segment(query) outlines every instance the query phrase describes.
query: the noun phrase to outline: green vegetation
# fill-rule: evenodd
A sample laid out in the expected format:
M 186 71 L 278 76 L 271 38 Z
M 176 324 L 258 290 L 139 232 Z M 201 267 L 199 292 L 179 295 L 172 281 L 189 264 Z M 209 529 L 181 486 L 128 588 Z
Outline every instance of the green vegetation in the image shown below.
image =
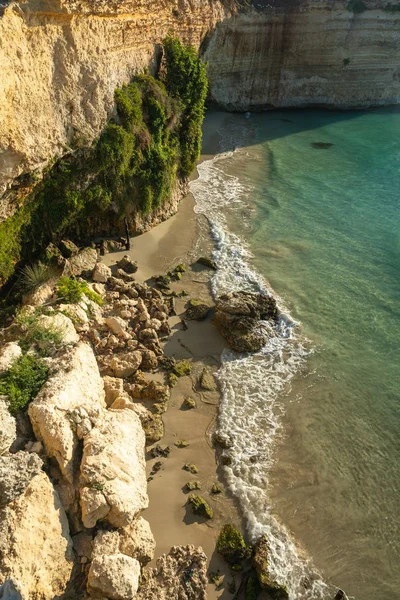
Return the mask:
M 23 334 L 19 341 L 21 347 L 24 351 L 28 351 L 34 345 L 41 356 L 49 356 L 52 349 L 61 346 L 63 339 L 63 332 L 53 326 L 45 325 L 41 321 L 41 317 L 46 313 L 38 311 L 30 313 L 24 310 L 20 310 L 16 316 L 15 323 L 21 327 Z
M 178 176 L 185 177 L 190 174 L 200 153 L 202 124 L 207 87 L 206 71 L 194 48 L 183 46 L 177 38 L 168 37 L 164 43 L 166 69 L 158 79 L 147 74 L 135 76 L 131 83 L 115 91 L 116 117 L 110 121 L 96 142 L 89 147 L 79 147 L 55 163 L 36 186 L 15 215 L 0 224 L 0 285 L 10 277 L 18 264 L 40 255 L 48 245 L 75 231 L 94 231 L 112 217 L 114 222 L 138 213 L 146 214 L 158 207 L 169 198 Z
M 226 524 L 221 531 L 217 541 L 217 552 L 222 555 L 228 563 L 235 565 L 240 561 L 248 558 L 251 556 L 252 548 L 247 546 L 241 533 L 231 524 Z
M 261 591 L 261 588 L 257 578 L 254 576 L 250 576 L 247 581 L 245 591 L 245 600 L 257 600 Z
M 57 284 L 57 296 L 65 302 L 71 304 L 79 303 L 85 294 L 92 301 L 101 306 L 103 303 L 101 296 L 89 288 L 86 282 L 79 281 L 73 278 L 65 277 L 61 277 Z
M 188 501 L 191 506 L 194 513 L 204 517 L 204 518 L 211 519 L 213 518 L 213 510 L 205 500 L 201 496 L 197 496 L 192 493 L 189 497 Z
M 24 409 L 30 401 L 34 399 L 47 379 L 48 375 L 48 368 L 42 360 L 33 355 L 24 355 L 19 358 L 11 365 L 10 369 L 0 376 L 0 394 L 8 396 L 9 409 L 11 413 L 15 413 L 20 409 Z
M 367 10 L 367 7 L 363 0 L 350 0 L 346 5 L 347 10 L 354 13 L 354 14 L 358 14 L 363 12 Z
M 186 375 L 190 375 L 191 373 L 192 368 L 190 363 L 186 360 L 182 360 L 174 365 L 172 369 L 172 373 L 178 377 L 181 377 Z
M 24 293 L 31 293 L 35 291 L 40 286 L 48 281 L 51 276 L 51 272 L 49 266 L 39 262 L 39 263 L 32 265 L 26 265 L 21 271 L 21 275 L 19 280 L 19 284 L 21 289 Z

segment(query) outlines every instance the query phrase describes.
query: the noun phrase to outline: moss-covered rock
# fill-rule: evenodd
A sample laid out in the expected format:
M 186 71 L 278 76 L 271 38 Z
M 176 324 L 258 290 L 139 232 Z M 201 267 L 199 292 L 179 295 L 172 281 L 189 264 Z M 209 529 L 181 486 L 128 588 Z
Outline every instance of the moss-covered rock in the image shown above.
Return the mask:
M 197 474 L 198 473 L 198 469 L 196 465 L 192 463 L 186 463 L 183 468 L 185 470 L 193 474 Z
M 196 408 L 196 404 L 194 400 L 190 397 L 186 397 L 182 405 L 182 407 L 188 410 Z
M 261 590 L 261 588 L 258 580 L 256 576 L 255 575 L 251 575 L 248 579 L 246 584 L 245 593 L 245 600 L 257 600 L 260 594 Z
M 194 481 L 190 481 L 186 483 L 185 488 L 188 491 L 199 490 L 201 489 L 201 485 L 200 481 L 196 480 Z
M 158 414 L 152 414 L 148 419 L 142 422 L 142 426 L 145 432 L 146 438 L 147 443 L 154 443 L 162 439 L 164 435 L 164 425 L 161 416 Z
M 200 321 L 206 318 L 211 308 L 207 303 L 198 300 L 190 299 L 187 305 L 186 315 L 187 319 Z
M 186 440 L 178 440 L 175 442 L 175 446 L 179 448 L 186 448 L 190 445 L 189 444 Z
M 223 491 L 223 489 L 216 484 L 217 483 L 214 483 L 211 488 L 211 493 L 215 495 L 221 494 Z
M 204 518 L 211 519 L 213 518 L 213 510 L 206 501 L 202 497 L 197 495 L 191 494 L 189 497 L 188 501 L 191 506 L 194 513 L 204 517 Z
M 167 378 L 168 386 L 172 388 L 173 387 L 177 384 L 179 378 L 178 377 L 178 376 L 173 373 L 168 373 Z
M 216 587 L 220 587 L 222 584 L 222 577 L 220 572 L 218 568 L 216 571 L 213 571 L 209 572 L 209 578 L 210 582 L 214 584 Z
M 289 595 L 286 587 L 273 580 L 269 572 L 269 556 L 270 550 L 268 544 L 267 536 L 262 536 L 256 545 L 253 558 L 253 565 L 256 571 L 258 579 L 262 588 L 266 590 L 273 600 L 289 600 Z
M 217 268 L 215 261 L 212 259 L 211 258 L 202 256 L 196 262 L 211 269 L 216 270 Z
M 241 533 L 231 524 L 227 524 L 222 528 L 217 541 L 217 552 L 222 555 L 228 563 L 235 564 L 244 559 L 248 558 L 249 554 L 249 550 Z
M 177 362 L 172 368 L 172 373 L 177 377 L 181 377 L 186 376 L 191 374 L 192 368 L 190 362 L 186 360 L 184 360 Z

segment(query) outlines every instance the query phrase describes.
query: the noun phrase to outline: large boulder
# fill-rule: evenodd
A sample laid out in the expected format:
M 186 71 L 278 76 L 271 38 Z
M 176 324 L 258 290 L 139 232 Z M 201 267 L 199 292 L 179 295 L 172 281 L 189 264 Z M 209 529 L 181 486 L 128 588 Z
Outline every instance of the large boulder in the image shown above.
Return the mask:
M 38 320 L 38 325 L 45 329 L 55 331 L 61 336 L 63 343 L 68 344 L 78 343 L 79 339 L 79 336 L 76 331 L 73 323 L 71 319 L 62 313 L 56 313 L 53 315 L 41 315 Z
M 64 258 L 69 258 L 78 254 L 79 252 L 79 247 L 74 243 L 70 240 L 61 240 L 63 241 L 59 242 L 58 247 L 61 253 Z
M 139 418 L 134 411 L 127 409 L 117 410 L 109 409 L 96 427 L 85 437 L 81 465 L 81 497 L 82 519 L 85 527 L 93 527 L 99 519 L 103 519 L 116 527 L 125 527 L 131 523 L 139 512 L 148 507 L 147 485 L 145 465 L 145 436 Z
M 129 256 L 130 255 L 124 255 L 123 258 L 118 261 L 117 264 L 118 269 L 122 269 L 125 273 L 130 274 L 136 273 L 138 269 L 138 265 L 137 262 L 132 260 Z
M 37 454 L 20 451 L 15 454 L 11 454 L 0 457 L 0 507 L 7 505 L 24 493 L 32 479 L 42 471 L 42 461 Z
M 97 253 L 95 249 L 89 248 L 85 248 L 77 254 L 66 260 L 63 271 L 62 276 L 81 276 L 89 278 L 92 274 L 97 262 Z
M 92 562 L 89 570 L 87 588 L 89 593 L 97 598 L 99 595 L 116 600 L 132 600 L 135 596 L 139 583 L 140 569 L 140 565 L 136 559 L 131 557 L 120 551 L 120 537 L 117 531 L 112 532 L 108 531 L 99 531 L 95 537 L 93 545 Z
M 98 262 L 100 263 L 97 263 L 93 271 L 92 276 L 93 281 L 100 283 L 106 283 L 109 277 L 113 276 L 112 275 L 111 269 L 106 265 L 104 263 Z
M 16 360 L 22 355 L 22 351 L 20 347 L 17 342 L 11 342 L 4 344 L 0 351 L 0 375 L 6 371 L 11 367 L 12 363 Z
M 34 401 L 30 404 L 28 413 L 36 436 L 43 443 L 48 455 L 56 459 L 65 478 L 72 483 L 77 470 L 80 457 L 78 427 L 82 422 L 85 429 L 94 425 L 105 406 L 103 381 L 100 376 L 96 360 L 91 347 L 81 341 L 77 346 L 65 353 L 57 365 L 58 370 L 52 374 Z
M 198 300 L 192 299 L 188 303 L 186 313 L 186 318 L 190 320 L 195 320 L 199 321 L 204 320 L 207 316 L 211 308 L 207 303 Z
M 14 417 L 10 414 L 7 403 L 4 397 L 0 397 L 0 456 L 1 456 L 7 453 L 12 445 L 15 441 L 17 437 L 16 426 L 16 421 Z
M 120 537 L 119 548 L 122 553 L 137 559 L 142 564 L 146 564 L 154 558 L 155 549 L 156 545 L 154 537 L 149 524 L 143 517 L 140 516 L 125 528 L 120 530 Z
M 240 352 L 255 352 L 260 350 L 268 340 L 271 329 L 266 321 L 276 321 L 278 317 L 278 311 L 275 299 L 271 296 L 259 293 L 239 291 L 222 295 L 217 300 L 215 308 L 215 322 L 221 334 L 228 342 L 233 350 Z
M 253 565 L 256 571 L 258 579 L 262 588 L 265 589 L 273 600 L 289 600 L 289 595 L 286 587 L 276 582 L 271 576 L 269 572 L 269 556 L 270 552 L 267 538 L 265 535 L 260 538 L 255 547 L 253 558 Z
M 25 491 L 6 506 L 0 510 L 0 582 L 12 577 L 20 583 L 22 598 L 29 599 L 52 600 L 63 595 L 71 575 L 73 564 L 72 542 L 70 538 L 68 521 L 57 494 L 45 473 L 42 471 L 33 477 Z
M 207 558 L 201 547 L 190 546 L 173 546 L 168 555 L 164 555 L 157 559 L 156 567 L 143 571 L 140 589 L 136 597 L 137 600 L 206 600 L 206 589 L 208 581 L 207 574 Z

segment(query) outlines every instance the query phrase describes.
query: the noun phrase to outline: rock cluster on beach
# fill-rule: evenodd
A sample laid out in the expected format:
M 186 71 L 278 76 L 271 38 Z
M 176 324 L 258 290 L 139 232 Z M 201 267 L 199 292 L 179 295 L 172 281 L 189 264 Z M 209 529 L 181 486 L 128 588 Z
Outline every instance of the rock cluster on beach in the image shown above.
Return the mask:
M 176 378 L 190 371 L 190 365 L 164 356 L 160 341 L 170 333 L 168 318 L 173 309 L 171 298 L 157 289 L 136 282 L 133 275 L 138 265 L 125 256 L 114 277 L 106 264 L 88 262 L 89 253 L 76 252 L 72 246 L 66 245 L 64 251 L 69 253 L 76 275 L 86 274 L 90 263 L 90 288 L 104 299 L 103 307 L 85 296 L 77 304 L 54 302 L 54 283 L 46 284 L 24 300 L 26 315 L 36 315 L 41 328 L 63 333 L 60 345 L 51 349 L 45 361 L 49 371 L 47 381 L 30 404 L 27 414 L 14 416 L 8 411 L 7 398 L 0 398 L 0 528 L 0 595 L 8 600 L 38 598 L 48 600 L 65 595 L 121 600 L 168 598 L 180 589 L 180 597 L 190 600 L 205 598 L 206 558 L 202 550 L 191 547 L 174 547 L 168 557 L 160 557 L 156 567 L 144 573 L 143 568 L 154 556 L 155 542 L 149 524 L 141 515 L 148 505 L 145 457 L 145 445 L 159 440 L 163 435 L 162 415 L 169 397 L 169 387 L 144 375 L 162 367 Z M 5 333 L 0 358 L 0 367 L 5 373 L 22 353 L 18 337 L 24 334 L 14 323 Z M 187 591 L 181 569 L 190 569 L 192 590 Z M 38 307 L 43 301 L 48 305 L 38 314 Z

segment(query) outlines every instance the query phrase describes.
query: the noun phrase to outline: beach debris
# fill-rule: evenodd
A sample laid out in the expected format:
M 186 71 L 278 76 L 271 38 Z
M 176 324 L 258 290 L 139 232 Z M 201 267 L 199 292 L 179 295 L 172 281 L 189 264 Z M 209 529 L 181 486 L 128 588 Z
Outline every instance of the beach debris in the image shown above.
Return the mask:
M 188 442 L 185 440 L 178 440 L 175 442 L 175 446 L 179 448 L 187 448 L 189 446 L 189 442 Z
M 270 551 L 267 538 L 264 534 L 258 541 L 254 550 L 253 561 L 253 565 L 256 571 L 258 579 L 262 588 L 266 590 L 270 594 L 272 598 L 279 600 L 289 600 L 289 595 L 286 587 L 273 580 L 269 572 L 269 557 Z
M 221 295 L 216 302 L 214 320 L 221 334 L 228 342 L 233 350 L 240 352 L 255 352 L 260 350 L 266 343 L 272 333 L 271 326 L 266 322 L 270 321 L 275 322 L 278 317 L 278 310 L 275 299 L 268 295 L 243 291 L 239 291 Z
M 129 274 L 131 274 L 136 273 L 138 269 L 138 265 L 137 262 L 132 260 L 129 256 L 130 255 L 124 255 L 122 259 L 117 262 L 117 268 L 122 270 Z
M 196 480 L 192 481 L 190 481 L 186 483 L 185 488 L 188 491 L 199 490 L 201 489 L 201 485 L 200 481 Z
M 203 497 L 192 494 L 191 493 L 188 499 L 188 503 L 190 504 L 192 509 L 195 514 L 202 516 L 207 519 L 213 519 L 213 510 L 205 500 Z
M 199 300 L 194 299 L 190 299 L 187 304 L 186 314 L 186 318 L 190 320 L 194 320 L 201 321 L 207 317 L 210 310 L 211 306 L 204 302 Z
M 206 367 L 205 367 L 200 377 L 200 381 L 199 382 L 202 389 L 209 391 L 214 391 L 218 388 L 217 387 L 213 373 Z
M 181 407 L 188 410 L 196 408 L 196 404 L 194 400 L 190 397 L 186 397 Z
M 186 463 L 183 467 L 183 469 L 193 474 L 197 474 L 198 473 L 198 469 L 196 465 L 192 463 Z
M 211 488 L 210 492 L 215 495 L 221 494 L 223 491 L 223 489 L 215 483 L 214 483 Z
M 214 270 L 218 269 L 217 268 L 216 262 L 212 259 L 208 257 L 203 256 L 198 259 L 197 259 L 196 263 L 200 264 Z

